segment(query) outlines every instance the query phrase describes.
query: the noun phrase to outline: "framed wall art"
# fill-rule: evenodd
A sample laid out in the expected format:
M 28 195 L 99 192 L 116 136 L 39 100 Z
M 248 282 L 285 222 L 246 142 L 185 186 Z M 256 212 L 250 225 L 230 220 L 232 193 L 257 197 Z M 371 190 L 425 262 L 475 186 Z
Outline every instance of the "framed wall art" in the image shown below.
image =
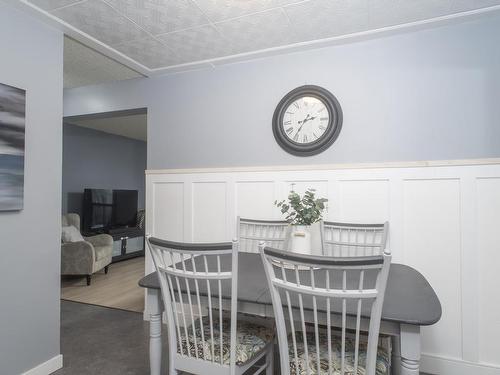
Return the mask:
M 23 210 L 24 184 L 24 166 L 25 144 L 25 126 L 26 104 L 26 91 L 24 90 L 0 83 L 0 211 Z

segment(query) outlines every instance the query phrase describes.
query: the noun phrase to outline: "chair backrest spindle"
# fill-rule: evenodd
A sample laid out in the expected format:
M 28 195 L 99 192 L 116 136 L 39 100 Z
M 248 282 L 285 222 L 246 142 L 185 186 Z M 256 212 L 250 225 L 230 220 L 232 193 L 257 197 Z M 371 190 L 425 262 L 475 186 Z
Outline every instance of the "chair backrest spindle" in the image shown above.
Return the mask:
M 323 255 L 336 257 L 371 256 L 382 255 L 386 249 L 389 225 L 388 222 L 377 224 L 359 224 L 332 222 L 321 222 L 320 228 L 322 247 L 323 245 Z
M 210 244 L 192 244 L 167 241 L 147 236 L 147 242 L 159 279 L 167 320 L 169 347 L 169 360 L 173 362 L 171 367 L 189 372 L 190 360 L 205 360 L 213 366 L 220 366 L 220 374 L 235 374 L 236 369 L 237 287 L 238 253 L 238 242 Z M 223 290 L 231 289 L 231 307 L 229 327 L 224 325 L 223 310 L 226 306 L 223 302 Z M 202 306 L 203 301 L 208 304 L 208 316 L 204 316 Z M 206 281 L 206 289 L 203 296 L 200 292 L 200 284 Z M 227 353 L 223 352 L 229 343 L 229 365 L 227 361 Z M 193 364 L 194 368 L 200 364 Z
M 389 253 L 364 257 L 331 257 L 296 254 L 268 247 L 262 242 L 259 247 L 272 298 L 280 350 L 281 370 L 283 375 L 314 374 L 325 373 L 325 366 L 328 374 L 336 373 L 340 368 L 340 374 L 358 374 L 358 368 L 364 367 L 367 375 L 375 375 L 382 306 L 391 258 Z M 361 318 L 369 320 L 368 339 L 361 334 Z M 347 230 L 343 235 L 351 235 Z M 341 320 L 335 324 L 337 316 Z M 340 329 L 339 334 L 333 327 Z
M 283 249 L 287 249 L 289 238 L 291 233 L 289 223 L 285 221 L 248 219 L 237 217 L 237 235 L 240 245 L 240 250 L 245 252 L 258 253 L 258 247 L 260 242 L 263 241 L 273 248 Z

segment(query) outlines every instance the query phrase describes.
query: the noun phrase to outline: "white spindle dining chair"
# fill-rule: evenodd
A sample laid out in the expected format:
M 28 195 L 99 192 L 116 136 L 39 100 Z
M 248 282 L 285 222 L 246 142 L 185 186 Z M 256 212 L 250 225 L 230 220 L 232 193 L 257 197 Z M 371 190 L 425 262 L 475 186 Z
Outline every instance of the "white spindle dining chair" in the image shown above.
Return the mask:
M 391 255 L 386 253 L 378 256 L 342 258 L 297 254 L 267 247 L 262 243 L 259 247 L 271 293 L 278 337 L 282 375 L 332 375 L 389 374 L 390 362 L 390 353 L 379 349 L 379 333 L 383 301 L 390 265 Z M 362 331 L 368 329 L 368 338 Z
M 240 245 L 240 251 L 255 253 L 259 253 L 259 244 L 262 240 L 270 247 L 287 250 L 291 231 L 289 223 L 285 221 L 267 220 L 261 220 L 241 218 L 238 215 L 237 220 L 237 235 Z
M 169 375 L 177 374 L 181 371 L 203 375 L 231 375 L 242 374 L 257 365 L 255 375 L 265 370 L 267 375 L 272 375 L 274 327 L 261 326 L 256 323 L 237 319 L 238 242 L 199 244 L 173 242 L 147 236 L 147 241 L 159 279 L 167 319 L 169 350 Z M 226 297 L 230 295 L 230 305 Z M 230 310 L 229 314 L 222 310 Z
M 361 256 L 382 255 L 386 248 L 387 239 L 389 226 L 388 222 L 377 224 L 360 224 L 329 222 L 321 222 L 320 230 L 323 249 L 323 255 L 339 257 Z

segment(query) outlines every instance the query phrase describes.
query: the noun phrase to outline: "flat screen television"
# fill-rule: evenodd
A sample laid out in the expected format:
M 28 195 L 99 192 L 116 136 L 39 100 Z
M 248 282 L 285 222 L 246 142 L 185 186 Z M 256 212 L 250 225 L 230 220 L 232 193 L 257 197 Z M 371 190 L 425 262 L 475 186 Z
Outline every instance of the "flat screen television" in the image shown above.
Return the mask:
M 136 226 L 136 219 L 138 203 L 138 190 L 84 189 L 82 228 L 87 232 L 105 232 L 111 229 Z

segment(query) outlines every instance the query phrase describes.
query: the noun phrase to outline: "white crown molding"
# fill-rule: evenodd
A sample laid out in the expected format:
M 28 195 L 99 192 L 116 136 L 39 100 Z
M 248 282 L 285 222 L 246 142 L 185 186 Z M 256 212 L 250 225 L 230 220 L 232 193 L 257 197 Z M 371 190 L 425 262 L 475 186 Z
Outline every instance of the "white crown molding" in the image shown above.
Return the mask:
M 447 25 L 466 20 L 476 19 L 487 13 L 496 12 L 500 11 L 500 5 L 484 8 L 418 21 L 386 27 L 321 39 L 296 43 L 292 44 L 227 56 L 162 68 L 151 69 L 152 75 L 167 74 L 187 70 L 193 70 L 191 67 L 195 65 L 200 66 L 204 64 L 208 67 L 210 65 L 217 66 L 258 59 L 282 54 L 302 52 L 307 50 L 325 48 L 335 45 L 369 40 L 374 38 L 394 35 L 400 33 L 422 30 L 427 28 Z
M 262 166 L 234 167 L 195 168 L 175 169 L 149 169 L 145 171 L 145 175 L 164 174 L 208 173 L 257 172 L 275 171 L 320 170 L 360 169 L 395 168 L 411 168 L 434 167 L 467 166 L 490 165 L 500 165 L 500 158 L 484 158 L 481 159 L 445 160 L 423 161 L 391 162 L 369 163 L 355 163 L 333 164 L 302 165 Z
M 143 65 L 63 21 L 44 10 L 30 3 L 26 0 L 3 0 L 8 3 L 30 14 L 36 18 L 64 32 L 65 34 L 145 76 L 153 76 L 178 73 L 196 70 L 213 68 L 217 66 L 263 58 L 283 54 L 300 52 L 312 49 L 324 48 L 334 45 L 361 41 L 407 32 L 446 25 L 467 20 L 476 19 L 486 14 L 500 11 L 500 5 L 451 14 L 424 20 L 349 34 L 328 38 L 297 43 L 244 53 L 160 68 L 151 69 Z
M 56 17 L 44 10 L 24 0 L 3 0 L 7 3 L 56 29 L 61 31 L 68 36 L 95 50 L 144 76 L 148 76 L 151 75 L 151 70 L 145 66 L 125 55 L 113 49 L 107 45 Z

